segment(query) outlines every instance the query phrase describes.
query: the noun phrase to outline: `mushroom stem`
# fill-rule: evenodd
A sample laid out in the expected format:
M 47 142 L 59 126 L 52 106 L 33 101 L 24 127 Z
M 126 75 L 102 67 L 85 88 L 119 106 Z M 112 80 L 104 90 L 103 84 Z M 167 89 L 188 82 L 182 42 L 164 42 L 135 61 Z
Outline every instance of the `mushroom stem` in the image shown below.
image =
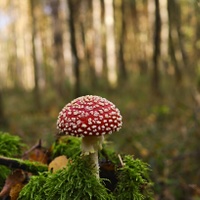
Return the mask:
M 94 166 L 95 175 L 99 178 L 99 171 L 98 154 L 98 150 L 100 150 L 102 149 L 102 145 L 104 138 L 104 136 L 86 136 L 82 138 L 82 142 L 81 147 L 82 153 L 83 155 L 87 155 L 89 156 L 91 161 L 91 165 Z
M 93 166 L 95 176 L 99 179 L 99 168 L 98 155 L 98 151 L 97 151 L 93 153 L 91 153 L 88 155 L 90 158 L 91 163 Z

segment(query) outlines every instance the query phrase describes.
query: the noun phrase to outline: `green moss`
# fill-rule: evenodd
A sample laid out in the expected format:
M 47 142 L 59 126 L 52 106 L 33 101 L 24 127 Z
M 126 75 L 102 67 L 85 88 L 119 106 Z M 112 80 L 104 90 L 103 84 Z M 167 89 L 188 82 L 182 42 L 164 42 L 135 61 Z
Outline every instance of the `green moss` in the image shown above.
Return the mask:
M 111 163 L 115 163 L 113 164 L 118 165 L 119 163 L 119 159 L 116 153 L 117 152 L 112 151 L 114 150 L 110 148 L 108 148 L 103 145 L 103 149 L 99 152 L 99 160 L 108 160 L 113 162 Z
M 52 149 L 52 159 L 58 156 L 63 155 L 67 156 L 67 158 L 74 158 L 79 155 L 80 155 L 81 151 L 80 148 L 81 142 L 81 138 L 77 138 L 68 136 L 64 136 L 60 138 L 59 139 L 59 140 L 54 143 L 53 142 Z
M 35 162 L 27 160 L 15 159 L 17 162 L 18 160 L 21 165 L 22 166 L 24 166 L 24 168 L 25 171 L 28 171 L 34 173 L 32 174 L 37 174 L 41 172 L 44 172 L 48 170 L 48 166 L 39 162 Z M 23 167 L 20 167 L 22 168 L 23 168 Z
M 2 155 L 8 157 L 14 157 L 20 155 L 22 151 L 22 147 L 26 146 L 22 143 L 22 142 L 20 138 L 20 137 L 12 135 L 8 133 L 4 132 L 0 132 L 0 155 Z
M 45 172 L 43 173 L 39 173 L 39 175 L 37 176 L 32 176 L 28 184 L 25 185 L 21 191 L 19 196 L 18 199 L 19 200 L 41 200 L 46 199 L 45 196 L 44 190 L 42 186 L 45 184 L 47 176 L 48 176 L 49 172 Z
M 28 161 L 30 160 L 25 160 L 14 158 L 0 157 L 0 164 L 7 166 L 10 168 L 19 168 L 26 171 L 30 172 L 34 174 L 38 174 L 39 172 L 43 172 L 48 170 L 48 169 L 47 165 L 41 164 L 43 163 Z
M 87 157 L 77 157 L 69 162 L 65 168 L 54 173 L 47 172 L 41 173 L 37 176 L 32 176 L 28 184 L 21 191 L 19 200 L 26 200 L 33 199 L 40 200 L 44 199 L 53 200 L 96 200 L 133 200 L 152 199 L 153 194 L 152 189 L 153 184 L 150 179 L 149 176 L 150 169 L 147 163 L 142 162 L 140 159 L 135 159 L 131 156 L 128 155 L 123 158 L 125 165 L 116 171 L 118 178 L 117 186 L 113 193 L 108 191 L 103 183 L 103 179 L 98 179 L 93 175 L 92 168 L 89 164 L 90 163 Z
M 88 165 L 90 163 L 86 157 L 78 157 L 70 163 L 67 167 L 67 169 L 61 170 L 51 176 L 49 176 L 45 185 L 45 192 L 47 196 L 46 198 L 49 200 L 55 200 L 53 199 L 62 200 L 109 200 L 113 199 L 111 194 L 109 194 L 107 190 L 101 182 L 101 180 L 99 180 L 94 176 L 92 172 L 92 167 Z
M 129 199 L 134 200 L 149 199 L 153 199 L 152 196 L 152 191 L 151 186 L 152 188 L 152 182 L 150 181 L 149 174 L 150 169 L 148 165 L 140 160 L 141 159 L 133 159 L 132 156 L 128 155 L 124 157 L 124 161 L 125 165 L 121 168 L 119 170 L 118 182 L 117 187 L 115 191 L 115 195 L 117 200 L 122 200 Z
M 4 185 L 6 179 L 9 174 L 10 174 L 11 170 L 4 166 L 1 166 L 0 164 L 0 192 L 1 190 Z
M 33 176 L 28 184 L 24 187 L 20 193 L 19 200 L 27 200 L 34 199 L 39 200 L 43 199 L 54 200 L 95 200 L 113 200 L 113 195 L 109 194 L 107 190 L 101 182 L 101 180 L 99 180 L 93 175 L 92 170 L 87 158 L 78 157 L 67 165 L 67 168 L 60 170 L 53 174 L 49 173 L 42 173 L 38 176 Z
M 52 158 L 62 155 L 66 155 L 70 160 L 65 168 L 54 173 L 47 172 L 47 167 L 38 163 L 34 163 L 29 161 L 23 161 L 19 159 L 15 159 L 22 165 L 24 165 L 33 172 L 42 172 L 36 176 L 32 176 L 28 184 L 21 190 L 18 200 L 28 200 L 32 199 L 39 200 L 45 199 L 52 200 L 102 200 L 133 200 L 152 199 L 152 183 L 149 177 L 150 168 L 147 163 L 142 162 L 140 159 L 133 159 L 133 157 L 128 155 L 123 157 L 124 166 L 116 170 L 117 178 L 117 185 L 113 193 L 108 191 L 103 183 L 103 179 L 98 179 L 94 176 L 92 170 L 94 169 L 88 164 L 90 163 L 87 157 L 80 157 L 80 149 L 81 139 L 70 137 L 62 137 L 52 145 Z M 114 151 L 110 149 L 104 148 L 100 153 L 100 158 L 103 159 L 110 160 L 117 166 L 121 165 L 119 159 Z
M 22 147 L 24 147 L 24 145 L 21 140 L 18 136 L 15 136 L 5 132 L 0 132 L 0 155 L 8 157 L 14 157 L 21 154 Z M 6 178 L 8 176 L 11 170 L 4 166 L 0 166 L 0 190 L 3 186 Z

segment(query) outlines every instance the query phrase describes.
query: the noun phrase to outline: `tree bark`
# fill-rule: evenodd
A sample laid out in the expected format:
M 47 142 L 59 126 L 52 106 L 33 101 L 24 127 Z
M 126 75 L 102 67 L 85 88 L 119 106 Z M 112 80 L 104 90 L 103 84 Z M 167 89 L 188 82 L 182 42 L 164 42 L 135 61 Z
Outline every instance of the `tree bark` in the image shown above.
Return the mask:
M 106 40 L 106 44 L 107 62 L 107 71 L 108 81 L 111 87 L 114 88 L 117 86 L 118 76 L 117 77 L 116 60 L 116 46 L 115 42 L 114 25 L 114 13 L 113 0 L 106 0 L 105 2 L 104 0 L 105 6 L 105 22 Z
M 0 127 L 4 127 L 3 128 L 7 126 L 8 124 L 7 119 L 6 119 L 4 111 L 3 98 L 2 90 L 0 90 Z
M 125 81 L 127 78 L 127 73 L 125 61 L 124 54 L 125 47 L 124 49 L 125 43 L 125 34 L 126 30 L 125 17 L 125 4 L 123 0 L 121 0 L 121 8 L 120 6 L 121 14 L 121 28 L 119 38 L 119 66 L 120 76 L 119 76 L 122 81 Z
M 94 42 L 93 40 L 94 36 L 94 32 L 90 30 L 93 30 L 92 18 L 93 10 L 92 4 L 92 0 L 90 0 L 86 2 L 88 3 L 84 3 L 85 8 L 83 12 L 85 13 L 83 14 L 87 13 L 84 17 L 83 21 L 81 21 L 82 38 L 86 60 L 90 75 L 89 74 L 91 88 L 96 88 L 97 78 L 95 71 L 94 54 Z M 87 22 L 87 23 L 84 22 L 88 21 Z
M 200 54 L 200 46 L 198 45 L 200 41 L 200 11 L 199 13 L 200 9 L 200 4 L 196 5 L 195 3 L 195 13 L 197 17 L 196 21 L 195 32 L 195 36 L 194 43 L 193 45 L 195 49 L 195 53 L 194 56 L 195 56 L 191 63 L 191 66 L 195 66 L 193 67 L 190 67 L 190 71 L 193 76 L 193 77 L 197 75 L 197 84 L 196 86 L 199 93 L 200 91 L 200 75 L 198 71 L 198 68 L 196 66 L 199 66 L 200 64 L 199 56 Z
M 35 11 L 35 2 L 34 0 L 30 0 L 30 7 L 31 21 L 32 33 L 31 37 L 32 47 L 32 56 L 34 71 L 34 81 L 35 85 L 34 90 L 34 96 L 37 110 L 41 108 L 41 100 L 39 88 L 39 67 L 37 59 L 36 50 L 35 42 L 36 34 L 36 19 L 34 9 Z
M 138 17 L 137 4 L 136 0 L 132 0 L 130 3 L 131 14 L 133 23 L 134 31 L 135 34 L 138 34 L 139 30 L 138 21 Z
M 52 25 L 53 30 L 54 52 L 54 57 L 56 66 L 55 81 L 56 89 L 58 93 L 61 97 L 65 97 L 66 96 L 65 81 L 65 64 L 63 52 L 63 33 L 61 20 L 59 14 L 59 12 L 60 0 L 51 0 L 50 2 L 52 19 L 53 21 L 53 27 Z
M 153 91 L 156 95 L 160 95 L 160 83 L 159 70 L 158 65 L 159 67 L 160 50 L 161 36 L 161 20 L 160 13 L 159 0 L 155 0 L 155 20 L 154 37 L 154 44 L 153 61 L 153 70 L 152 83 Z
M 172 63 L 174 67 L 175 75 L 176 82 L 179 84 L 182 79 L 182 75 L 180 70 L 179 68 L 179 64 L 176 56 L 176 52 L 175 39 L 179 40 L 178 39 L 178 33 L 176 38 L 174 38 L 173 33 L 177 32 L 177 27 L 176 23 L 177 13 L 175 13 L 175 5 L 173 1 L 169 2 L 168 0 L 168 7 L 169 25 L 169 54 L 171 58 Z M 176 9 L 177 11 L 177 8 Z
M 106 54 L 107 56 L 106 41 L 105 25 L 105 4 L 104 0 L 100 0 L 101 8 L 101 20 L 102 34 L 101 32 L 102 36 L 101 48 L 102 50 L 102 66 L 103 70 L 102 68 L 103 77 L 106 82 L 105 84 L 107 85 L 108 84 L 107 73 L 107 58 Z
M 73 66 L 74 72 L 75 81 L 74 92 L 74 96 L 76 97 L 80 96 L 80 70 L 79 68 L 80 62 L 77 50 L 76 41 L 76 37 L 75 20 L 75 16 L 74 16 L 76 12 L 75 8 L 76 2 L 77 1 L 71 0 L 67 0 L 68 5 L 69 9 L 69 23 L 70 39 L 72 55 Z
M 179 48 L 180 46 L 180 51 L 182 58 L 183 64 L 185 68 L 188 68 L 188 60 L 187 55 L 185 49 L 184 40 L 181 27 L 182 26 L 181 13 L 181 9 L 180 5 L 181 6 L 179 1 L 173 1 L 173 4 L 171 6 L 175 5 L 174 6 L 174 10 L 176 10 L 176 12 L 174 12 L 174 14 L 176 13 L 177 16 L 175 20 L 174 21 L 176 25 L 177 34 L 178 38 Z

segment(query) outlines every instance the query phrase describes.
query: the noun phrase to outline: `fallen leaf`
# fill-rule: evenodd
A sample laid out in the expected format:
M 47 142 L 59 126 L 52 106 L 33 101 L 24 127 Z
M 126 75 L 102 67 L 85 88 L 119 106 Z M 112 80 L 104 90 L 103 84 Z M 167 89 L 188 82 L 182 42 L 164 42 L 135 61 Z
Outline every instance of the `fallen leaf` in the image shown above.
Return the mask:
M 36 148 L 30 153 L 29 158 L 30 161 L 35 161 L 45 164 L 49 163 L 48 162 L 48 156 L 45 149 L 41 147 L 37 148 Z
M 25 181 L 27 178 L 27 173 L 20 169 L 17 169 L 13 171 L 12 172 L 7 178 L 5 182 L 5 184 L 0 193 L 0 197 L 3 197 L 9 195 L 10 192 L 12 187 L 16 185 L 17 184 L 25 182 Z
M 54 172 L 65 167 L 66 167 L 66 166 L 68 162 L 68 158 L 67 160 L 66 156 L 62 155 L 63 156 L 59 156 L 55 158 L 55 159 L 51 161 L 48 167 L 48 170 Z
M 10 198 L 10 200 L 17 200 L 19 196 L 19 194 L 22 188 L 24 187 L 25 183 L 19 183 L 15 184 L 14 186 L 12 186 L 9 194 Z

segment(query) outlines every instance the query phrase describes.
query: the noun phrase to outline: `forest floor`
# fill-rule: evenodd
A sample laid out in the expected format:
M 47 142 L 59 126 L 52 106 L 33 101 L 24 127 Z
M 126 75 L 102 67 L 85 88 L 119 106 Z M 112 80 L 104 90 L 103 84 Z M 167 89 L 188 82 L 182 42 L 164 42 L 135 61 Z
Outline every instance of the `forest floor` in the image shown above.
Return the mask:
M 120 110 L 123 117 L 123 127 L 120 131 L 106 138 L 116 150 L 122 154 L 132 154 L 136 157 L 148 162 L 152 169 L 152 178 L 155 183 L 155 198 L 168 199 L 189 199 L 198 194 L 200 183 L 200 164 L 198 158 L 200 153 L 199 142 L 200 135 L 199 131 L 200 125 L 200 103 L 199 99 L 200 95 L 195 90 L 189 81 L 185 81 L 181 85 L 177 85 L 174 81 L 162 81 L 161 87 L 162 95 L 157 98 L 150 89 L 149 79 L 136 77 L 133 81 L 125 83 L 116 89 L 110 89 L 104 86 L 94 90 L 86 87 L 81 90 L 82 95 L 91 94 L 99 95 L 106 98 L 114 103 Z M 56 127 L 57 116 L 62 107 L 73 99 L 71 94 L 64 101 L 57 97 L 53 90 L 42 91 L 42 102 L 41 109 L 36 109 L 33 99 L 33 93 L 17 90 L 5 90 L 3 94 L 5 111 L 8 122 L 8 126 L 1 129 L 20 136 L 30 146 L 36 143 L 39 139 L 43 139 L 43 144 L 47 146 L 51 144 L 54 139 L 57 132 Z

